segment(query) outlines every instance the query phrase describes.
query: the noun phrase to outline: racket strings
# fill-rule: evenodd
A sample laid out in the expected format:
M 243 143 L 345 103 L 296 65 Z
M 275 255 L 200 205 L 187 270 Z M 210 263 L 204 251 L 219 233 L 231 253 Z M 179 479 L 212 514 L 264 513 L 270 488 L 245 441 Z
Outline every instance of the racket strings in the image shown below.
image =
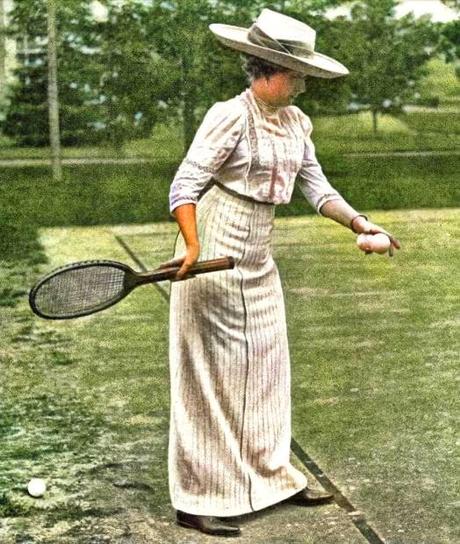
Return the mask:
M 67 270 L 52 277 L 40 286 L 35 296 L 35 306 L 45 315 L 58 317 L 90 311 L 98 307 L 122 296 L 125 290 L 125 272 L 117 267 L 106 265 L 99 265 Z

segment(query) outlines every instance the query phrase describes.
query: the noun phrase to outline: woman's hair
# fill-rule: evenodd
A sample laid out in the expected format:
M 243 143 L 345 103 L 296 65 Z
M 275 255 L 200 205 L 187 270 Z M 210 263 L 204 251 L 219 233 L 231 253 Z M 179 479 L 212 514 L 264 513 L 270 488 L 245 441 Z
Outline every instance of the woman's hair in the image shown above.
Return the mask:
M 291 71 L 287 68 L 273 64 L 261 58 L 246 54 L 241 54 L 243 65 L 243 69 L 248 79 L 249 83 L 251 83 L 255 80 L 262 77 L 268 78 L 275 73 Z

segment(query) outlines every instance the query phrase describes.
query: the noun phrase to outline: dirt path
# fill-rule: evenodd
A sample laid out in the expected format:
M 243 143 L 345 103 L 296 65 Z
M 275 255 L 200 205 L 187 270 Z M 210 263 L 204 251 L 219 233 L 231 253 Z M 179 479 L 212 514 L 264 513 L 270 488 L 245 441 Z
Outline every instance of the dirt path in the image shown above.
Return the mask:
M 68 158 L 62 159 L 62 165 L 67 166 L 73 166 L 97 164 L 110 165 L 120 165 L 139 164 L 155 162 L 156 159 L 152 158 L 131 157 L 127 158 L 105 158 L 101 157 L 87 158 Z M 344 156 L 349 157 L 415 157 L 460 155 L 460 150 L 428 150 L 424 151 L 401 151 L 379 152 L 357 152 L 345 153 Z M 17 168 L 39 166 L 51 166 L 50 159 L 0 159 L 0 167 L 6 167 Z
M 128 158 L 72 158 L 62 159 L 62 165 L 67 166 L 89 165 L 94 164 L 117 164 L 124 165 L 144 163 L 154 162 L 156 160 L 154 159 L 134 157 Z M 48 159 L 0 159 L 0 167 L 8 167 L 17 168 L 35 166 L 50 166 L 52 162 Z
M 439 150 L 435 151 L 402 151 L 380 152 L 358 152 L 346 153 L 345 156 L 350 157 L 416 157 L 441 156 L 448 156 L 452 155 L 456 156 L 460 155 L 460 150 Z

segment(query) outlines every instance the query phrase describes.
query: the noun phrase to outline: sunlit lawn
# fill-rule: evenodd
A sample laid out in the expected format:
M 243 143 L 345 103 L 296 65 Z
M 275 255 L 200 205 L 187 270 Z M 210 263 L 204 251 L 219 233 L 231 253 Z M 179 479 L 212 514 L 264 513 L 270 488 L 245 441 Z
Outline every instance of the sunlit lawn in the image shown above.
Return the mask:
M 436 112 L 427 110 L 415 111 L 403 117 L 404 120 L 410 128 L 421 134 L 429 132 L 440 134 L 441 141 L 445 140 L 443 135 L 450 135 L 452 141 L 458 140 L 460 133 L 460 108 L 444 108 Z M 452 138 L 455 134 L 457 138 Z
M 163 161 L 173 159 L 180 156 L 183 151 L 183 142 L 179 124 L 177 123 L 171 126 L 158 125 L 153 129 L 152 137 L 128 142 L 119 150 L 109 145 L 62 147 L 62 157 L 66 159 L 83 158 L 118 158 L 145 157 Z M 35 147 L 16 147 L 11 139 L 2 138 L 0 142 L 0 159 L 48 159 L 51 151 L 46 147 L 39 148 Z
M 373 133 L 371 114 L 366 112 L 356 114 L 350 115 L 313 118 L 313 139 L 320 154 L 333 155 L 345 155 L 349 153 L 372 152 L 378 153 L 383 152 L 414 151 L 458 150 L 460 142 L 459 132 L 460 122 L 460 113 L 445 114 L 444 112 L 430 113 L 411 112 L 394 116 L 387 114 L 378 116 L 378 133 Z M 445 129 L 439 129 L 443 124 Z

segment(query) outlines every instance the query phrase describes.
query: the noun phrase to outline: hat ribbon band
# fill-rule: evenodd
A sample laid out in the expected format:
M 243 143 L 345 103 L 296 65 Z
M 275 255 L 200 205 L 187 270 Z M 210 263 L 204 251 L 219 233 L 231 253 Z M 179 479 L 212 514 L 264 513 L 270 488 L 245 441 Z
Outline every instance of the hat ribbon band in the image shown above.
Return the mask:
M 255 44 L 263 47 L 267 47 L 274 50 L 292 55 L 303 57 L 310 57 L 314 53 L 313 49 L 303 42 L 285 41 L 274 39 L 259 28 L 255 22 L 249 29 L 248 34 L 248 40 Z

